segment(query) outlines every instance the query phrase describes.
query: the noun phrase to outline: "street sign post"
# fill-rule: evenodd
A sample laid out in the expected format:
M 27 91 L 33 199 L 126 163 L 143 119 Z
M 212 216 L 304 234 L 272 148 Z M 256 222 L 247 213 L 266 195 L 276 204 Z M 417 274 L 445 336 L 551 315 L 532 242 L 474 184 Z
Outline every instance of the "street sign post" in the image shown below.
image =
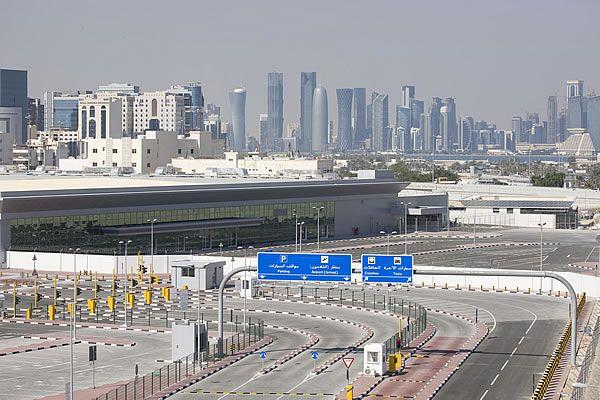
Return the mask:
M 259 354 L 259 356 L 261 360 L 261 369 L 264 369 L 264 362 L 267 356 L 267 353 L 265 351 L 261 351 Z
M 354 358 L 352 357 L 343 357 L 342 360 L 346 368 L 346 375 L 348 385 L 350 381 L 349 378 L 349 370 L 354 361 Z
M 311 357 L 313 361 L 313 371 L 316 371 L 316 362 L 319 357 L 319 353 L 316 351 L 312 351 L 311 353 Z
M 97 359 L 97 346 L 95 345 L 90 345 L 88 349 L 88 356 L 89 362 L 92 362 L 92 373 L 93 387 L 95 390 L 95 362 Z
M 413 283 L 413 255 L 397 255 L 363 254 L 361 258 L 362 281 L 365 283 Z
M 263 280 L 306 281 L 333 282 L 351 282 L 351 274 L 352 256 L 348 254 L 291 253 L 269 252 L 260 252 L 257 254 L 258 262 L 258 279 Z

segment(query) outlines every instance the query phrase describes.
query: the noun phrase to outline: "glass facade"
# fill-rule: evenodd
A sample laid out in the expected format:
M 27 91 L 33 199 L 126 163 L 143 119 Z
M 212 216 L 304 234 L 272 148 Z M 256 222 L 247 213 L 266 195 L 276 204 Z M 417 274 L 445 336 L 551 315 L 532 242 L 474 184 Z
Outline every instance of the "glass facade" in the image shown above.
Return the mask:
M 56 128 L 62 128 L 66 130 L 78 130 L 78 99 L 68 98 L 54 98 L 53 103 L 53 117 L 52 126 Z M 92 117 L 91 113 L 90 109 L 90 117 Z
M 202 208 L 187 208 L 159 211 L 144 211 L 102 214 L 29 218 L 19 218 L 11 221 L 11 249 L 18 250 L 60 251 L 78 247 L 91 253 L 110 254 L 119 250 L 118 241 L 123 240 L 132 240 L 129 249 L 132 254 L 137 252 L 150 253 L 150 230 L 148 220 L 157 219 L 155 226 L 155 253 L 183 253 L 191 251 L 195 253 L 218 249 L 221 242 L 224 248 L 246 245 L 270 244 L 295 241 L 295 209 L 299 222 L 304 222 L 305 240 L 316 241 L 317 219 L 314 207 L 323 207 L 320 213 L 320 225 L 321 237 L 329 237 L 334 235 L 335 202 L 306 202 L 304 203 L 281 203 Z M 160 233 L 160 224 L 172 222 L 207 221 L 232 219 L 232 225 L 236 224 L 234 218 L 259 218 L 263 221 L 255 226 L 184 230 L 176 232 Z M 126 227 L 143 226 L 148 227 L 147 234 L 128 236 L 121 236 L 105 233 L 104 228 Z

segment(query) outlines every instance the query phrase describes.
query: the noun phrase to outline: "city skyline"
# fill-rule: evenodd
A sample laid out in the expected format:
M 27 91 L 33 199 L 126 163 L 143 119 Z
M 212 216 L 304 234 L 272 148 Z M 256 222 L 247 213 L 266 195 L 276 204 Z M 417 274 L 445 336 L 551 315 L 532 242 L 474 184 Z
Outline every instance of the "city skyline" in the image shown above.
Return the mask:
M 312 16 L 313 24 L 309 30 L 299 22 L 308 11 L 296 4 L 291 4 L 284 10 L 271 10 L 267 1 L 261 6 L 236 3 L 235 13 L 225 4 L 190 5 L 190 9 L 212 17 L 202 19 L 203 40 L 198 42 L 193 32 L 193 11 L 174 21 L 159 18 L 173 11 L 157 12 L 145 11 L 134 3 L 120 4 L 121 13 L 107 14 L 110 7 L 91 5 L 69 7 L 69 11 L 81 16 L 96 15 L 105 17 L 86 20 L 86 24 L 71 24 L 65 5 L 38 4 L 39 13 L 32 13 L 22 4 L 5 4 L 6 15 L 25 16 L 30 20 L 27 29 L 16 22 L 20 18 L 9 18 L 4 28 L 7 36 L 27 39 L 51 29 L 61 46 L 47 46 L 36 40 L 28 40 L 29 51 L 19 51 L 18 47 L 0 44 L 7 63 L 2 67 L 29 70 L 30 97 L 41 97 L 44 91 L 58 90 L 67 91 L 94 89 L 100 84 L 129 81 L 149 91 L 167 87 L 174 82 L 201 81 L 207 99 L 224 107 L 224 115 L 230 115 L 228 93 L 231 87 L 245 86 L 248 90 L 247 113 L 249 123 L 267 110 L 264 76 L 268 71 L 277 70 L 284 73 L 285 98 L 284 121 L 300 121 L 300 89 L 297 83 L 300 71 L 317 71 L 319 78 L 317 84 L 332 90 L 345 87 L 363 87 L 390 95 L 390 105 L 402 104 L 402 85 L 416 85 L 417 98 L 427 101 L 432 97 L 456 97 L 460 116 L 469 114 L 506 128 L 512 116 L 530 111 L 545 115 L 547 96 L 556 95 L 564 102 L 564 79 L 584 79 L 588 88 L 600 87 L 599 78 L 593 73 L 598 57 L 585 49 L 593 45 L 593 32 L 599 29 L 590 21 L 598 4 L 587 2 L 591 11 L 581 15 L 581 23 L 570 26 L 568 31 L 550 30 L 531 31 L 526 15 L 538 12 L 533 5 L 515 1 L 485 6 L 462 1 L 450 5 L 438 4 L 439 14 L 430 12 L 425 5 L 403 5 L 382 1 L 378 7 L 363 9 L 359 3 L 330 1 L 319 14 Z M 414 32 L 419 40 L 402 42 L 406 50 L 402 54 L 413 54 L 416 61 L 406 62 L 389 53 L 386 43 L 370 48 L 375 34 L 359 26 L 348 28 L 348 41 L 315 40 L 339 20 L 364 13 L 363 18 L 368 19 L 375 9 L 384 9 L 381 35 L 399 39 L 401 34 L 383 22 L 399 11 L 410 13 L 414 17 L 406 19 L 404 32 Z M 106 31 L 99 22 L 107 19 L 119 22 L 130 10 L 150 24 L 158 21 L 179 30 L 182 40 L 170 43 L 151 32 L 145 35 L 124 24 L 120 30 Z M 87 56 L 85 69 L 60 57 L 61 52 L 73 51 L 91 40 L 101 48 Z M 562 17 L 573 7 L 557 1 L 546 2 L 545 11 L 548 25 L 558 26 Z M 144 61 L 143 53 L 149 51 L 153 40 L 168 44 L 171 56 L 155 59 L 151 65 Z M 204 41 L 213 53 L 210 57 L 186 56 L 184 63 L 174 61 L 192 46 L 202 49 Z M 568 48 L 579 55 L 576 63 L 552 51 L 543 51 L 546 41 L 554 48 Z M 449 23 L 440 17 L 444 15 L 470 19 L 469 28 Z M 218 28 L 228 20 L 227 26 L 239 25 L 232 34 L 218 35 L 224 31 Z M 436 46 L 452 26 L 450 46 Z M 264 44 L 250 52 L 242 47 L 258 41 Z M 526 32 L 529 36 L 527 47 L 517 39 Z M 435 43 L 437 51 L 431 56 L 424 51 Z M 239 64 L 239 57 L 251 57 L 252 63 Z M 335 115 L 334 102 L 330 102 L 329 115 Z M 499 18 L 480 18 L 496 12 Z M 490 68 L 496 73 L 493 81 L 489 79 Z M 433 62 L 433 58 L 447 60 L 443 63 Z M 386 64 L 375 61 L 386 56 Z M 516 55 L 520 63 L 509 62 Z M 511 29 L 506 29 L 507 17 L 511 24 Z M 463 14 L 468 3 L 469 15 Z M 108 62 L 104 54 L 112 54 Z M 489 67 L 482 60 L 491 60 Z M 246 20 L 252 16 L 252 25 Z M 167 5 L 157 5 L 158 10 Z

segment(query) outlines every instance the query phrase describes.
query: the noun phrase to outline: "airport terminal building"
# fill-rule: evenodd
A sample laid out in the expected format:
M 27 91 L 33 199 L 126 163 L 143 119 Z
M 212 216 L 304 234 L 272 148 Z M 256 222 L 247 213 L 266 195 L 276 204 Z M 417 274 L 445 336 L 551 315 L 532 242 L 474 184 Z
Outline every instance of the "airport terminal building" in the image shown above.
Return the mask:
M 119 242 L 131 240 L 128 254 L 150 253 L 150 234 L 153 229 L 156 254 L 217 251 L 221 248 L 288 242 L 294 243 L 298 234 L 306 241 L 316 241 L 317 217 L 321 238 L 343 238 L 358 235 L 376 234 L 380 231 L 398 229 L 398 193 L 407 185 L 392 179 L 364 179 L 329 181 L 181 178 L 172 177 L 24 176 L 0 176 L 0 265 L 5 265 L 7 251 L 67 252 L 74 247 L 93 254 L 118 254 L 122 252 Z

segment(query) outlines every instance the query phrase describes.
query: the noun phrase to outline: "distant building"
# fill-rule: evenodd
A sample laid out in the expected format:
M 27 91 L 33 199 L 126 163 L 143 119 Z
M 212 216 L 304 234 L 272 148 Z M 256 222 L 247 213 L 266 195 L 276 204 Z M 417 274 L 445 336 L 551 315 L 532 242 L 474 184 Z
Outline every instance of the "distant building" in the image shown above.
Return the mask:
M 321 152 L 325 151 L 328 137 L 328 102 L 326 89 L 322 87 L 316 87 L 313 96 L 312 125 L 312 146 L 311 150 L 314 152 Z
M 136 95 L 140 93 L 140 90 L 139 86 L 128 83 L 111 83 L 107 85 L 100 85 L 98 88 L 98 92 L 108 93 L 116 95 Z
M 82 139 L 91 138 L 96 138 L 100 139 L 109 138 L 119 138 L 123 136 L 122 113 L 122 103 L 120 99 L 111 97 L 98 97 L 95 95 L 80 96 L 78 103 L 79 122 L 78 131 L 79 135 Z
M 298 149 L 302 152 L 310 152 L 312 148 L 312 121 L 313 97 L 314 91 L 317 85 L 316 78 L 316 72 L 301 72 L 300 81 L 300 132 L 297 143 Z
M 371 137 L 371 148 L 375 151 L 383 151 L 388 149 L 387 137 L 389 122 L 388 96 L 384 94 L 374 93 L 373 92 L 372 109 L 372 121 L 373 131 Z
M 183 134 L 185 125 L 185 109 L 184 96 L 180 94 L 176 94 L 165 91 L 159 91 L 155 92 L 146 92 L 135 97 L 134 102 L 134 132 L 157 131 L 174 131 Z
M 45 129 L 60 129 L 72 131 L 74 130 L 78 130 L 78 109 L 79 95 L 92 92 L 73 92 L 69 93 L 65 92 L 46 92 L 44 95 L 45 108 L 44 109 L 45 121 L 44 125 Z
M 402 106 L 409 108 L 411 107 L 411 103 L 415 96 L 415 86 L 409 85 L 403 85 L 402 88 Z
M 0 107 L 14 108 L 16 107 L 20 109 L 21 121 L 19 125 L 20 131 L 15 133 L 15 139 L 17 144 L 25 144 L 27 140 L 27 132 L 26 128 L 27 124 L 26 117 L 28 109 L 28 80 L 27 71 L 21 70 L 0 69 Z
M 268 134 L 266 139 L 266 143 L 262 143 L 265 150 L 270 151 L 278 149 L 281 150 L 281 139 L 283 136 L 283 109 L 284 105 L 283 92 L 283 73 L 275 72 L 268 73 L 268 90 L 267 95 L 268 117 Z
M 352 121 L 352 104 L 353 88 L 344 88 L 342 89 L 336 89 L 338 112 L 338 120 L 337 149 L 343 152 L 353 148 Z
M 572 97 L 579 97 L 584 96 L 584 81 L 582 80 L 568 80 L 566 85 L 567 87 L 567 99 L 571 98 Z
M 211 132 L 213 139 L 221 139 L 222 137 L 221 118 L 219 114 L 208 114 L 204 121 L 204 131 Z
M 35 125 L 38 130 L 45 130 L 44 119 L 44 106 L 40 98 L 28 98 L 28 108 L 26 117 L 28 125 Z
M 264 150 L 264 144 L 267 143 L 268 139 L 269 130 L 268 129 L 268 114 L 259 114 L 259 140 L 261 148 L 262 149 Z
M 457 141 L 458 137 L 457 132 L 457 118 L 455 98 L 448 98 L 444 99 L 443 104 L 446 109 L 446 113 L 444 117 L 441 121 L 443 122 L 443 128 L 442 135 L 444 139 L 444 149 L 448 151 L 453 151 L 455 147 L 454 146 Z
M 400 136 L 399 140 L 397 140 L 397 144 L 396 149 L 392 148 L 394 150 L 400 150 L 406 152 L 413 150 L 411 132 L 411 127 L 412 113 L 410 107 L 400 106 L 396 106 L 396 134 Z
M 521 117 L 519 116 L 514 116 L 511 121 L 511 129 L 515 135 L 518 144 L 519 143 L 525 142 L 527 141 L 523 136 L 523 121 Z
M 411 128 L 421 128 L 421 120 L 424 113 L 424 102 L 420 100 L 412 99 L 410 104 L 411 116 Z
M 353 129 L 353 139 L 354 147 L 357 148 L 363 144 L 368 137 L 368 134 L 366 122 L 366 88 L 354 88 L 353 91 Z
M 558 110 L 558 101 L 557 96 L 549 96 L 547 106 L 547 117 L 548 125 L 546 143 L 558 143 L 560 139 L 559 131 Z
M 22 125 L 23 121 L 22 116 L 22 109 L 19 107 L 0 107 L 0 165 L 11 165 L 13 162 L 13 146 L 17 143 L 17 139 L 22 131 Z
M 578 157 L 590 157 L 598 154 L 599 144 L 595 144 L 589 132 L 581 127 L 580 129 L 574 128 L 570 130 L 570 134 L 566 140 L 558 145 L 558 153 L 562 155 Z
M 229 93 L 230 107 L 231 105 L 233 135 L 230 135 L 231 144 L 231 148 L 236 151 L 242 151 L 246 150 L 245 114 L 246 96 L 246 88 L 237 88 Z

